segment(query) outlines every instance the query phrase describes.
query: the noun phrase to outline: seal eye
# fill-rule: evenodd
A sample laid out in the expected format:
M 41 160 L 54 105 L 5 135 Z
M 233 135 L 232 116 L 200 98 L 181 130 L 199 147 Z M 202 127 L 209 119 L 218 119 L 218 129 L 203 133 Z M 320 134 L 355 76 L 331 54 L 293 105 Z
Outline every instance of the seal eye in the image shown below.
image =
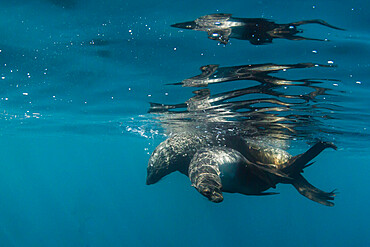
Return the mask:
M 207 188 L 203 190 L 203 194 L 206 196 L 210 196 L 211 194 L 211 192 L 209 188 Z

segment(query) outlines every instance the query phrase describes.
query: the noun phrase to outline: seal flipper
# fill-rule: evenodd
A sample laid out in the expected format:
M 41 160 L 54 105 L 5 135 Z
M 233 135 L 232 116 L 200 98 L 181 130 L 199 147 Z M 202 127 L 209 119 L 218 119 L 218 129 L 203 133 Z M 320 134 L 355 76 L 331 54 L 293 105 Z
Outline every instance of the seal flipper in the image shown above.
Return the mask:
M 300 174 L 293 180 L 292 185 L 296 188 L 299 193 L 311 200 L 327 206 L 334 206 L 334 203 L 330 200 L 334 200 L 335 194 L 335 190 L 331 192 L 325 192 L 317 188 L 312 185 Z
M 203 196 L 207 197 L 210 201 L 218 203 L 223 201 L 222 189 L 222 185 L 220 175 L 219 164 L 223 162 L 223 160 L 216 156 L 219 154 L 211 148 L 206 148 L 200 150 L 195 154 L 190 163 L 188 171 L 188 175 L 193 187 L 195 187 Z
M 307 151 L 300 155 L 293 157 L 287 166 L 282 171 L 294 179 L 290 180 L 286 180 L 283 182 L 292 184 L 297 190 L 300 194 L 306 197 L 311 200 L 327 206 L 334 206 L 334 203 L 330 201 L 334 199 L 335 195 L 335 191 L 329 192 L 325 192 L 315 187 L 308 182 L 301 174 L 303 171 L 303 169 L 313 164 L 314 163 L 308 163 L 319 154 L 326 148 L 332 148 L 336 150 L 337 148 L 333 143 L 323 142 L 318 142 Z
M 332 143 L 326 142 L 318 142 L 307 151 L 305 153 L 295 156 L 292 158 L 284 169 L 282 169 L 282 172 L 291 176 L 297 175 L 302 172 L 304 168 L 310 166 L 309 162 L 327 148 L 331 148 L 337 151 L 337 147 Z

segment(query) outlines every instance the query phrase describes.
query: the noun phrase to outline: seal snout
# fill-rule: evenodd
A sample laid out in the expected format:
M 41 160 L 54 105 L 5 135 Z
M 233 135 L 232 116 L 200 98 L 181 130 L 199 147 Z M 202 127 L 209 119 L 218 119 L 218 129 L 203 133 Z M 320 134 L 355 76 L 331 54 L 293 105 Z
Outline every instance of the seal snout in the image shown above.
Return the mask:
M 150 185 L 154 183 L 150 183 L 152 182 L 147 178 L 146 181 L 146 185 Z
M 193 21 L 189 21 L 191 22 L 187 22 L 172 24 L 171 27 L 173 27 L 185 29 L 194 29 L 196 27 L 196 23 Z
M 148 172 L 146 180 L 146 185 L 149 185 L 157 183 L 160 179 L 161 177 L 154 173 L 152 173 Z

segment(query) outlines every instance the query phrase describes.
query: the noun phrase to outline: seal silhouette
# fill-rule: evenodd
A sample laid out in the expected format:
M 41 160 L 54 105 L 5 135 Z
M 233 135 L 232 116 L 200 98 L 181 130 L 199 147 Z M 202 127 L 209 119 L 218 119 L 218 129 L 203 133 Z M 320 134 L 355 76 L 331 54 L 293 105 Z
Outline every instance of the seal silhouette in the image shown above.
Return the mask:
M 306 24 L 319 24 L 333 29 L 344 30 L 344 29 L 336 27 L 324 21 L 319 19 L 298 21 L 285 24 L 279 24 L 264 18 L 245 18 L 233 17 L 232 14 L 218 13 L 217 14 L 213 14 L 202 16 L 192 21 L 173 24 L 172 27 L 202 31 L 207 32 L 209 39 L 216 40 L 225 45 L 228 43 L 230 38 L 242 40 L 247 40 L 254 45 L 259 45 L 271 43 L 273 39 L 278 38 L 292 40 L 308 40 L 325 41 L 321 39 L 310 38 L 299 36 L 296 34 L 304 32 L 296 27 Z

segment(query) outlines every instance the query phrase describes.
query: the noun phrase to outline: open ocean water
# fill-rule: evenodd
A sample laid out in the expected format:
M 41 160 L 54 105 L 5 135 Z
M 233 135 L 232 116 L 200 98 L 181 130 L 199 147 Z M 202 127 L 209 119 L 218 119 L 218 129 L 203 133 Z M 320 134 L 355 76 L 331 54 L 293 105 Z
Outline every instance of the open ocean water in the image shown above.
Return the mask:
M 0 242 L 0 246 L 214 246 L 370 246 L 369 224 L 370 126 L 370 32 L 369 1 L 349 1 L 316 0 L 300 1 L 131 1 L 109 0 L 104 1 L 62 0 L 15 0 L 0 2 Z M 280 141 L 289 147 L 292 154 L 302 153 L 318 140 L 334 142 L 339 150 L 326 150 L 315 159 L 315 164 L 305 170 L 304 176 L 313 184 L 326 191 L 338 190 L 334 207 L 325 207 L 302 196 L 290 185 L 281 185 L 268 191 L 281 193 L 273 196 L 252 196 L 224 193 L 224 201 L 218 204 L 210 202 L 191 187 L 189 179 L 180 173 L 173 173 L 155 185 L 146 186 L 146 168 L 151 152 L 170 134 L 201 126 L 205 122 L 243 127 L 253 125 L 253 131 Z M 208 39 L 206 32 L 173 28 L 172 24 L 188 21 L 212 13 L 230 13 L 235 17 L 268 19 L 280 24 L 312 19 L 321 19 L 346 31 L 315 24 L 298 26 L 304 32 L 297 35 L 329 41 L 274 39 L 271 44 L 255 45 L 246 40 L 231 39 L 227 45 Z M 255 80 L 236 80 L 200 88 L 169 85 L 200 74 L 200 66 L 215 64 L 225 67 L 265 63 L 284 64 L 312 63 L 326 65 L 284 70 L 262 76 L 262 81 L 273 76 L 293 83 L 263 87 Z M 222 110 L 212 114 L 203 109 L 212 105 Z M 190 102 L 201 103 L 200 111 L 190 107 Z M 253 98 L 263 103 L 256 107 Z M 259 93 L 251 90 L 256 85 Z

